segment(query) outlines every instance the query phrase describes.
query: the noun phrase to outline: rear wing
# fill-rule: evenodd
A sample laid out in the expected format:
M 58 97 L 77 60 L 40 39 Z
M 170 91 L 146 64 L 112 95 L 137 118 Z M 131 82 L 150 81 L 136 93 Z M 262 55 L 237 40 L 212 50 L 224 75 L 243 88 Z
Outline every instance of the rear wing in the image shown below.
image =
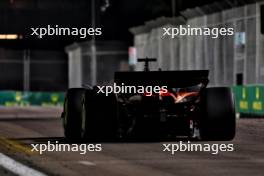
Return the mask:
M 209 80 L 208 81 L 209 70 L 188 70 L 186 71 L 159 71 L 141 72 L 143 71 L 135 72 L 116 72 L 114 77 L 115 81 L 116 84 L 120 84 L 124 83 L 125 85 L 146 86 L 156 85 L 159 86 L 180 87 L 184 87 L 193 86 L 201 83 L 205 85 L 205 86 L 208 84 Z

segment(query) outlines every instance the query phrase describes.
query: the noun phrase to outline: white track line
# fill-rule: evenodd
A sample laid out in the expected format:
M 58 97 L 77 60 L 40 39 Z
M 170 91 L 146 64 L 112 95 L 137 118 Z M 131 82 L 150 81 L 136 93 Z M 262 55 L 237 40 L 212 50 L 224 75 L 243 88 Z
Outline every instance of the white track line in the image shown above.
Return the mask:
M 1 153 L 0 154 L 0 166 L 1 166 L 6 169 L 15 174 L 16 174 L 20 176 L 47 176 L 47 175 L 42 173 L 27 166 L 20 163 L 5 155 Z
M 92 162 L 88 161 L 78 161 L 78 163 L 89 166 L 96 166 L 96 164 Z

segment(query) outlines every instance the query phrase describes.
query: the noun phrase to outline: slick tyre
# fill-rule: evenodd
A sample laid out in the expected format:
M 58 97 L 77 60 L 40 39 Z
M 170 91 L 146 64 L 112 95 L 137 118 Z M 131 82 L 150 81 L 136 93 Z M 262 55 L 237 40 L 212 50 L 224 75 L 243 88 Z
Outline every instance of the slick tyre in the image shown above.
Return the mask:
M 107 96 L 103 94 L 98 94 L 94 91 L 86 91 L 85 96 L 83 103 L 83 111 L 82 109 L 83 114 L 82 116 L 84 124 L 83 129 L 83 138 L 88 141 L 112 141 L 116 139 L 118 129 L 117 108 L 117 100 L 114 93 Z
M 82 129 L 82 120 L 81 116 L 82 112 L 82 106 L 81 102 L 83 95 L 84 97 L 85 89 L 81 88 L 72 88 L 74 89 L 69 89 L 66 94 L 64 105 L 63 119 L 64 133 L 67 140 L 74 141 L 79 140 L 81 139 Z
M 216 141 L 231 140 L 234 138 L 236 129 L 236 123 L 235 112 L 234 101 L 231 89 L 226 87 L 220 87 L 216 88 L 206 88 L 202 97 L 202 114 L 201 118 L 200 135 L 202 140 L 209 140 Z

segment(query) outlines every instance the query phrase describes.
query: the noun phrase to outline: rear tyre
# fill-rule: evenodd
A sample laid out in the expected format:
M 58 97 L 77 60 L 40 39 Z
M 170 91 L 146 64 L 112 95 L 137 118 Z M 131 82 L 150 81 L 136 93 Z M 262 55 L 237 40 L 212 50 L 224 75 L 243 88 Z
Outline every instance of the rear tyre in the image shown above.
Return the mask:
M 90 90 L 92 91 L 86 91 L 83 106 L 83 113 L 82 117 L 84 122 L 83 131 L 83 137 L 85 140 L 92 141 L 112 141 L 116 139 L 118 129 L 117 106 L 117 100 L 115 96 L 115 94 L 110 94 L 107 96 L 104 94 L 98 94 L 94 91 Z
M 67 91 L 64 104 L 64 111 L 62 116 L 63 120 L 64 133 L 67 140 L 74 141 L 81 140 L 82 128 L 82 120 L 81 116 L 82 112 L 82 104 L 81 102 L 85 92 L 85 89 L 81 88 L 72 88 Z
M 235 112 L 234 101 L 231 89 L 226 87 L 218 87 L 216 88 L 207 88 L 204 93 L 202 97 L 202 111 L 203 116 L 201 117 L 200 134 L 202 140 L 212 140 L 216 141 L 227 140 L 231 140 L 235 137 L 236 123 Z

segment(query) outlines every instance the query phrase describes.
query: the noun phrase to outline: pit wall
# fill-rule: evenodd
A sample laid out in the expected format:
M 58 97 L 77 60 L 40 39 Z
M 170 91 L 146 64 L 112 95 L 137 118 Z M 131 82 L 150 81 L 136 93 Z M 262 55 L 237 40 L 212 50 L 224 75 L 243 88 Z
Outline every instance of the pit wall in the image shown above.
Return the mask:
M 242 74 L 242 81 L 244 85 L 260 84 L 264 84 L 264 36 L 260 31 L 261 20 L 260 15 L 260 11 L 261 3 L 256 3 L 209 14 L 199 15 L 188 18 L 184 23 L 180 17 L 168 18 L 162 18 L 148 22 L 145 25 L 131 28 L 131 31 L 134 35 L 134 46 L 136 49 L 138 58 L 157 58 L 157 63 L 150 63 L 150 70 L 158 70 L 159 67 L 163 70 L 195 70 L 206 69 L 210 70 L 209 81 L 210 86 L 232 86 L 237 84 L 237 75 Z M 234 28 L 234 35 L 230 36 L 219 36 L 217 39 L 210 36 L 177 36 L 174 38 L 167 36 L 163 36 L 164 31 L 163 28 L 179 28 L 179 25 L 203 28 L 203 27 L 216 28 Z M 143 70 L 143 63 L 137 63 L 134 70 Z M 190 14 L 198 12 L 196 7 L 195 9 L 189 10 Z

